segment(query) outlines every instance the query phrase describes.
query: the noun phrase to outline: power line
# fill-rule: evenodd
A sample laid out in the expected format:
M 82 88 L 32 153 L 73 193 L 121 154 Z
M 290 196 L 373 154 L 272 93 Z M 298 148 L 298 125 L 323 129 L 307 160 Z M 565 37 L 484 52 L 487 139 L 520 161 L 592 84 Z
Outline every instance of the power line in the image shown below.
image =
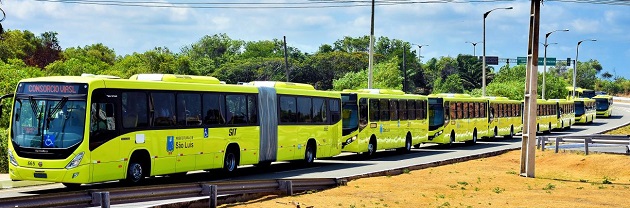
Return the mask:
M 100 0 L 33 0 L 40 2 L 47 2 L 73 4 L 99 5 L 106 6 L 141 7 L 174 8 L 216 9 L 294 9 L 317 8 L 334 8 L 371 6 L 371 1 L 363 0 L 322 1 L 322 0 L 303 2 L 289 2 L 285 3 L 271 2 L 229 2 L 225 3 L 209 2 L 168 2 L 146 1 L 132 1 Z M 413 4 L 444 3 L 462 3 L 477 2 L 482 3 L 491 2 L 514 1 L 512 0 L 430 0 L 420 1 L 398 0 L 382 0 L 377 1 L 376 5 L 390 5 Z

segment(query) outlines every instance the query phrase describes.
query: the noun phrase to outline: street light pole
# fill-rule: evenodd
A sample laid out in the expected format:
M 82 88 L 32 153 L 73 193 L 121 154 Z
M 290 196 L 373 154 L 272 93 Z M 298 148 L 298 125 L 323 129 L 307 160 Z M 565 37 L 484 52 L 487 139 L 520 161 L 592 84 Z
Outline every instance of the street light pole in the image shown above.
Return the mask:
M 554 32 L 559 31 L 570 31 L 567 29 L 563 29 L 561 30 L 557 30 L 550 32 L 546 33 L 544 47 L 544 58 L 543 63 L 544 61 L 543 75 L 542 88 L 543 86 L 542 95 L 542 99 L 545 99 L 546 89 L 546 79 L 545 79 L 547 59 L 546 60 L 547 46 L 549 45 L 547 42 L 548 37 Z M 555 44 L 557 44 L 556 42 Z
M 416 45 L 419 47 L 419 51 L 418 56 L 419 56 L 419 60 L 421 63 L 421 57 L 422 59 L 421 52 L 421 48 L 424 46 L 430 46 L 428 45 Z
M 580 44 L 585 41 L 596 41 L 596 39 L 586 39 L 578 41 L 576 49 L 576 56 L 573 73 L 573 86 L 572 97 L 574 100 L 575 96 L 576 86 L 577 66 L 578 62 L 579 48 Z
M 476 46 L 478 43 L 482 43 L 480 42 L 474 42 L 466 41 L 466 43 L 471 43 L 473 46 L 473 56 L 477 57 L 476 56 Z
M 495 8 L 491 10 L 484 13 L 483 18 L 483 49 L 482 68 L 482 97 L 485 97 L 486 87 L 486 56 L 486 41 L 485 32 L 486 34 L 485 26 L 485 22 L 486 18 L 489 14 L 491 12 L 498 9 L 513 9 L 513 7 L 508 7 L 504 8 Z
M 373 72 L 373 66 L 374 40 L 374 16 L 375 4 L 375 0 L 372 0 L 371 11 L 371 28 L 370 35 L 369 54 L 369 58 L 368 77 L 368 89 L 372 89 L 373 87 L 373 75 L 372 70 Z

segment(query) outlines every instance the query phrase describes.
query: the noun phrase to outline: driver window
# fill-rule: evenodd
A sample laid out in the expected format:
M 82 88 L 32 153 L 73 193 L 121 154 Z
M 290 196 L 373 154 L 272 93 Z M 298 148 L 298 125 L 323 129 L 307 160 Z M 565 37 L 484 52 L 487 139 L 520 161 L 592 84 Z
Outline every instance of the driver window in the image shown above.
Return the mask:
M 115 130 L 114 106 L 112 103 L 92 103 L 91 108 L 91 113 L 90 130 L 91 132 L 104 131 L 110 131 Z

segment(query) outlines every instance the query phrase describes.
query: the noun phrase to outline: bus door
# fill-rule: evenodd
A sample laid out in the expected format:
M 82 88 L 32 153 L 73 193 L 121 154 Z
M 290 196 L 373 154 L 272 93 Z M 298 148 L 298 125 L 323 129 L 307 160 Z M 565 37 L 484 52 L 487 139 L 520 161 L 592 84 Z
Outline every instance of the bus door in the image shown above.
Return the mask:
M 103 89 L 93 91 L 90 106 L 90 123 L 89 148 L 91 151 L 91 160 L 93 165 L 92 174 L 92 181 L 103 181 L 114 180 L 124 178 L 126 169 L 124 161 L 127 155 L 120 152 L 121 140 L 129 140 L 129 137 L 117 137 L 120 133 L 120 125 L 116 118 L 120 118 L 120 109 L 115 106 L 120 106 L 119 93 Z

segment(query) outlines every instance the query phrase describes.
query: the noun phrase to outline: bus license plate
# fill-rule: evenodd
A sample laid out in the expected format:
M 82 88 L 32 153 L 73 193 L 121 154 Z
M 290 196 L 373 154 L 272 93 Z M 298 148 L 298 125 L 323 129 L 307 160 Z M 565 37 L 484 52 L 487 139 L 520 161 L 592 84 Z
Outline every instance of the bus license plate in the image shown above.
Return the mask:
M 34 177 L 37 178 L 47 178 L 47 174 L 45 173 L 34 173 Z

